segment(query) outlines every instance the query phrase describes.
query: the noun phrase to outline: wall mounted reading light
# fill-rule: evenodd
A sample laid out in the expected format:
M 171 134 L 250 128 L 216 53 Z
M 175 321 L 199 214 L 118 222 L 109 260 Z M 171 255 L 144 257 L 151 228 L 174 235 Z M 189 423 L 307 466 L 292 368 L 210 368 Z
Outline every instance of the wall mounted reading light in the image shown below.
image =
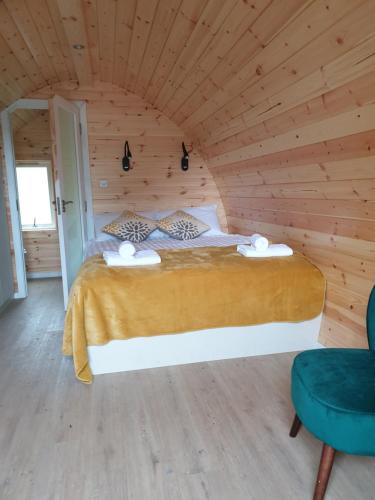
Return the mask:
M 85 48 L 86 47 L 82 44 L 76 43 L 78 44 L 73 44 L 73 48 L 77 50 L 81 50 Z
M 184 142 L 182 142 L 182 147 L 183 155 L 181 159 L 181 168 L 183 171 L 187 171 L 189 167 L 189 154 L 187 150 L 186 149 Z
M 124 171 L 129 171 L 131 162 L 132 156 L 129 146 L 128 141 L 125 142 L 124 151 L 124 156 L 122 159 L 122 167 Z

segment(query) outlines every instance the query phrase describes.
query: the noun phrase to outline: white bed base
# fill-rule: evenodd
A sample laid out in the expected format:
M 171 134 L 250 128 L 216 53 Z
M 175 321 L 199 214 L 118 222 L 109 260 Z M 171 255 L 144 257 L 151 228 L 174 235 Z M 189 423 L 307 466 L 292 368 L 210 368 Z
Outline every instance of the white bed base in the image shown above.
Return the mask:
M 321 314 L 312 320 L 295 323 L 271 323 L 252 326 L 219 328 L 178 334 L 134 338 L 127 340 L 114 340 L 103 346 L 88 346 L 88 352 L 90 365 L 93 375 L 192 363 L 269 354 L 304 350 L 322 347 L 318 342 L 318 338 L 321 322 Z

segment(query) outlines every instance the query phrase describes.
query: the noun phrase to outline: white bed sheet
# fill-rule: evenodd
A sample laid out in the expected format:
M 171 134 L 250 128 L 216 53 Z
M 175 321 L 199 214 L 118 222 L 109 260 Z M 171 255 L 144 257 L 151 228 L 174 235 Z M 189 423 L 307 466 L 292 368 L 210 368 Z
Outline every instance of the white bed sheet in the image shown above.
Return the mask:
M 226 235 L 210 236 L 202 236 L 194 239 L 182 241 L 170 238 L 166 239 L 161 239 L 147 240 L 141 243 L 135 243 L 136 251 L 150 249 L 156 250 L 171 249 L 180 249 L 206 247 L 220 247 L 233 246 L 239 244 L 250 243 L 250 236 L 247 236 L 235 234 L 224 234 Z M 85 257 L 86 259 L 94 255 L 100 254 L 104 251 L 117 251 L 121 241 L 119 240 L 107 240 L 103 241 L 91 240 L 87 243 Z

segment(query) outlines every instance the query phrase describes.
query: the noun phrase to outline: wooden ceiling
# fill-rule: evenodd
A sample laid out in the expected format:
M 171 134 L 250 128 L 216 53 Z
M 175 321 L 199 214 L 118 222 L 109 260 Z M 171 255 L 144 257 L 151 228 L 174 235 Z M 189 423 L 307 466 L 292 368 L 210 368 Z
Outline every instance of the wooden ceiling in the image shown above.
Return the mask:
M 241 133 L 324 93 L 374 70 L 375 58 L 375 0 L 0 0 L 0 108 L 47 85 L 68 80 L 76 81 L 84 87 L 98 80 L 110 82 L 141 96 L 163 112 L 194 138 L 208 158 L 214 144 L 236 137 L 245 144 L 252 142 L 251 134 L 241 138 Z

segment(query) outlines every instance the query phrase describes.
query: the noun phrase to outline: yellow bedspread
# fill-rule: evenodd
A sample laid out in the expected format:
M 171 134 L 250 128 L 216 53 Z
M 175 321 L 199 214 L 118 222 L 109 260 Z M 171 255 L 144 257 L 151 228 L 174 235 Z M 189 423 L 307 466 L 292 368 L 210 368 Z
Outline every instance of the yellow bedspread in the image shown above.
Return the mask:
M 312 319 L 321 313 L 324 301 L 325 281 L 321 272 L 304 257 L 298 253 L 290 257 L 259 259 L 246 258 L 238 254 L 235 247 L 206 247 L 198 248 L 160 251 L 162 262 L 158 265 L 134 268 L 107 267 L 101 256 L 94 256 L 84 263 L 72 287 L 65 322 L 63 349 L 64 355 L 73 355 L 76 377 L 83 382 L 91 383 L 92 375 L 88 362 L 87 345 L 104 345 L 110 340 L 175 333 L 220 327 L 251 325 L 272 322 L 294 322 Z

